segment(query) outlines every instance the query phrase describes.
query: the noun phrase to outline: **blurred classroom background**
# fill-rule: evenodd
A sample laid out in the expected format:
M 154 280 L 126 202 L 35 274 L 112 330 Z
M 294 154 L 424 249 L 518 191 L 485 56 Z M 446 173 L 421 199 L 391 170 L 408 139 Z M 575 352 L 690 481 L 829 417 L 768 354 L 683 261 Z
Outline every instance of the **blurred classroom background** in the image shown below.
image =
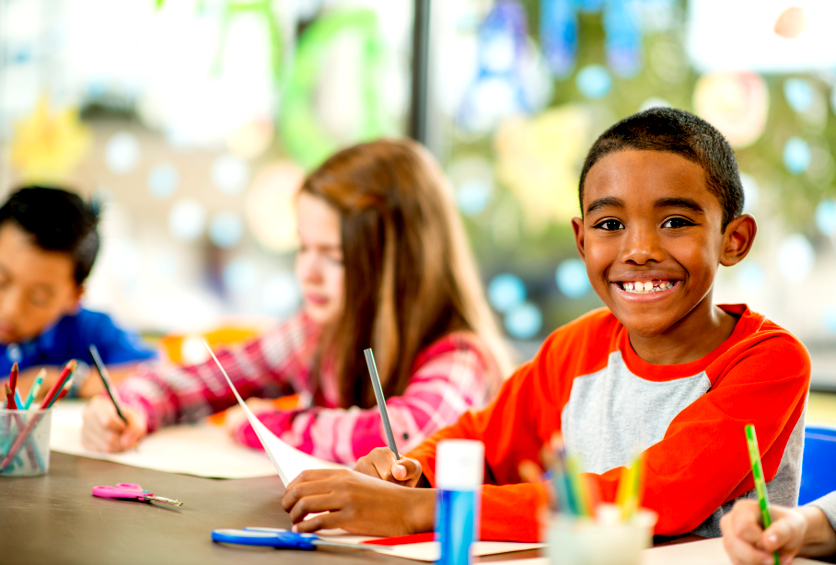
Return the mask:
M 794 332 L 812 352 L 814 390 L 836 392 L 836 60 L 831 25 L 836 19 L 836 1 L 817 0 L 435 0 L 263 0 L 0 0 L 0 196 L 29 181 L 66 184 L 102 203 L 103 247 L 86 292 L 85 305 L 106 310 L 152 339 L 164 336 L 173 359 L 196 362 L 205 356 L 196 335 L 223 328 L 218 340 L 236 340 L 293 312 L 301 301 L 292 270 L 296 242 L 292 197 L 304 174 L 341 146 L 381 136 L 413 136 L 424 142 L 445 166 L 469 232 L 493 309 L 523 359 L 530 357 L 550 330 L 599 305 L 574 248 L 569 219 L 578 214 L 577 181 L 580 165 L 592 140 L 614 121 L 653 105 L 672 105 L 697 113 L 723 131 L 737 152 L 746 192 L 746 211 L 756 216 L 761 229 L 750 257 L 736 268 L 720 270 L 715 293 L 719 302 L 743 302 Z M 836 421 L 836 397 L 819 393 L 811 405 L 816 421 Z

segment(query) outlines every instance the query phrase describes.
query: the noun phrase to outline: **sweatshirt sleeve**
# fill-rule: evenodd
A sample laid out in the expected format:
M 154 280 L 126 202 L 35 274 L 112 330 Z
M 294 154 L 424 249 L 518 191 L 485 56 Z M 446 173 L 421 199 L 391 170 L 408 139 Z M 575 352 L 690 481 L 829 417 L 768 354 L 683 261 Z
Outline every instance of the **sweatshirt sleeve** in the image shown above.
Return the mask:
M 522 484 L 518 471 L 519 463 L 524 460 L 538 461 L 540 448 L 551 436 L 552 431 L 559 428 L 560 412 L 544 386 L 545 373 L 541 369 L 542 357 L 523 365 L 503 385 L 495 400 L 484 411 L 468 411 L 453 425 L 434 434 L 407 455 L 421 462 L 424 474 L 431 486 L 435 485 L 435 455 L 438 442 L 450 438 L 474 439 L 485 443 L 485 485 L 482 490 L 480 536 L 482 540 L 539 541 L 539 525 L 536 517 L 545 500 L 544 491 L 540 485 Z
M 812 502 L 808 503 L 808 505 L 817 507 L 822 510 L 831 526 L 836 531 L 836 491 L 828 494 Z
M 170 363 L 142 364 L 117 387 L 123 401 L 143 412 L 147 416 L 149 432 L 164 426 L 185 422 L 192 422 L 235 405 L 237 401 L 216 363 L 211 358 L 200 364 L 189 366 L 178 366 Z M 295 390 L 298 382 L 308 376 L 310 369 L 311 348 L 315 346 L 315 328 L 304 316 L 298 315 L 247 343 L 217 352 L 217 356 L 242 398 L 257 397 L 277 397 Z
M 465 409 L 483 406 L 498 376 L 491 363 L 467 339 L 457 336 L 449 336 L 432 345 L 420 355 L 410 382 L 402 395 L 387 399 L 387 408 L 394 435 L 400 452 L 406 451 L 422 442 L 428 435 L 455 422 Z M 363 409 L 355 407 L 348 409 L 315 407 L 292 411 L 271 411 L 257 415 L 266 427 L 290 445 L 321 458 L 342 463 L 352 464 L 375 448 L 388 445 L 377 408 Z M 260 442 L 249 424 L 245 422 L 236 432 L 238 441 L 255 448 L 261 448 Z

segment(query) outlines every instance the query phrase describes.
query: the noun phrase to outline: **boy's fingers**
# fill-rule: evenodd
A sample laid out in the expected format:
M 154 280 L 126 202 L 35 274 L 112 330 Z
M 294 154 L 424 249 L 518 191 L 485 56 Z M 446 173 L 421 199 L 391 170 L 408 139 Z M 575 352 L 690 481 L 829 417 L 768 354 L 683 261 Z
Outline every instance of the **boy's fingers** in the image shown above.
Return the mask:
M 323 529 L 332 529 L 341 527 L 340 512 L 327 512 L 293 524 L 293 532 L 304 533 L 314 532 Z
M 724 546 L 731 560 L 734 564 L 749 565 L 762 565 L 767 562 L 774 563 L 774 557 L 769 553 L 760 550 L 756 548 L 751 544 L 739 538 L 732 536 L 723 536 L 723 542 Z
M 402 458 L 393 465 L 391 467 L 391 476 L 398 481 L 403 482 L 418 478 L 422 475 L 422 469 L 420 463 L 415 460 L 407 458 Z
M 763 531 L 760 525 L 760 508 L 757 502 L 753 500 L 741 500 L 736 503 L 729 517 L 731 522 L 731 533 L 736 536 L 752 544 L 758 543 L 760 541 Z
M 339 504 L 333 499 L 335 498 L 331 493 L 323 495 L 307 496 L 298 501 L 288 513 L 293 524 L 303 521 L 305 517 L 309 514 L 335 510 L 339 510 Z

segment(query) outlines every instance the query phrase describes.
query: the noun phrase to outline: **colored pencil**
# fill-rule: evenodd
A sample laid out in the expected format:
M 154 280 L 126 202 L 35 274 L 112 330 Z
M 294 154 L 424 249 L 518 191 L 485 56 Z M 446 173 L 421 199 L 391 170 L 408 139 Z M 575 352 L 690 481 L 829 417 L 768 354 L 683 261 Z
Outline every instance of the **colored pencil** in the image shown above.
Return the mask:
M 396 460 L 400 459 L 395 440 L 391 427 L 384 397 L 373 353 L 371 348 L 364 350 L 365 357 L 372 382 L 376 399 L 389 446 L 390 450 L 394 453 Z
M 768 506 L 768 496 L 766 488 L 762 465 L 755 429 L 753 424 L 747 424 L 745 427 L 745 433 L 754 482 L 760 508 L 764 530 L 771 525 L 771 517 Z M 774 561 L 775 565 L 780 565 L 780 560 L 777 550 L 774 554 Z
M 23 405 L 23 409 L 28 410 L 30 406 L 39 393 L 46 375 L 46 369 L 42 368 L 39 372 L 30 390 L 26 400 Z
M 95 345 L 91 344 L 89 348 L 93 361 L 96 366 L 106 391 L 110 399 L 113 404 L 118 415 L 126 425 L 128 422 L 126 417 L 125 417 L 118 400 L 117 401 L 118 394 L 109 376 L 109 374 L 104 363 L 103 362 Z
M 17 383 L 19 374 L 19 369 L 18 364 L 16 361 L 12 366 L 10 373 L 9 381 L 9 385 L 12 393 L 16 392 Z
M 6 382 L 5 388 L 7 403 L 7 409 L 12 410 L 17 410 L 18 408 L 15 400 L 15 396 L 12 391 L 10 385 Z
M 65 383 L 70 377 L 71 373 L 77 368 L 77 362 L 73 359 L 67 363 L 56 381 L 40 404 L 40 409 L 45 409 L 51 406 L 56 397 L 62 389 Z

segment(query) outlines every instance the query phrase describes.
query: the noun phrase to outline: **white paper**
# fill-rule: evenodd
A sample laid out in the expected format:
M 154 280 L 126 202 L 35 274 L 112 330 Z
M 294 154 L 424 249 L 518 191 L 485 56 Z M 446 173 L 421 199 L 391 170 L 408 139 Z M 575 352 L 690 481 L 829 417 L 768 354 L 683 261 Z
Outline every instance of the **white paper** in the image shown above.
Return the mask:
M 291 446 L 281 440 L 261 423 L 251 411 L 239 394 L 225 370 L 218 360 L 208 343 L 204 343 L 226 379 L 230 387 L 262 444 L 282 482 L 285 486 L 303 471 L 310 469 L 345 469 L 343 465 L 314 457 Z
M 85 402 L 64 400 L 53 406 L 50 448 L 54 451 L 154 470 L 192 475 L 203 477 L 235 479 L 275 476 L 275 470 L 268 457 L 262 452 L 237 444 L 229 435 L 223 427 L 209 423 L 175 426 L 164 428 L 144 438 L 140 443 L 137 450 L 118 453 L 105 453 L 87 450 L 81 445 L 82 417 Z
M 642 565 L 731 565 L 731 562 L 723 547 L 721 538 L 674 544 L 647 549 L 642 552 Z M 494 561 L 491 565 L 549 565 L 546 557 L 508 561 Z M 793 565 L 815 565 L 821 562 L 803 558 L 794 558 Z
M 382 549 L 382 546 L 369 545 L 369 549 L 382 554 L 423 562 L 436 562 L 440 557 L 440 542 L 431 541 L 418 543 L 390 546 L 390 549 Z M 539 543 L 501 542 L 493 541 L 478 541 L 473 544 L 472 549 L 473 556 L 480 557 L 543 548 L 545 544 Z M 349 538 L 336 537 L 333 541 L 349 542 Z M 523 563 L 519 560 L 512 563 Z

